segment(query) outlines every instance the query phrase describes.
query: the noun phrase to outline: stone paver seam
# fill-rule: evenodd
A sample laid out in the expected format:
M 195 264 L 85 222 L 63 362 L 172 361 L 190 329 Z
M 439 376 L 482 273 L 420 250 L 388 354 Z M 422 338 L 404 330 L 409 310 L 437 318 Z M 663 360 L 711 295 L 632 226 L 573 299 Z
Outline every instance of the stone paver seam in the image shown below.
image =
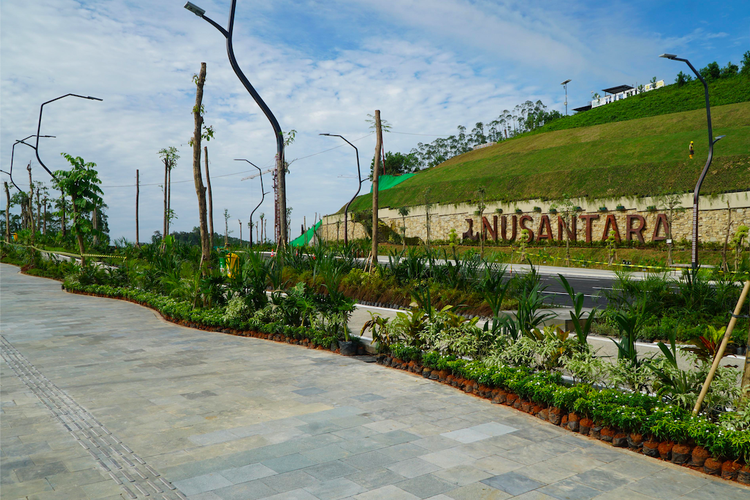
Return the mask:
M 4 336 L 0 336 L 0 354 L 18 377 L 38 398 L 82 447 L 88 452 L 100 468 L 107 472 L 114 482 L 119 485 L 130 499 L 145 498 L 160 498 L 164 500 L 186 500 L 185 496 L 172 484 L 134 452 L 84 408 L 47 378 L 12 345 Z

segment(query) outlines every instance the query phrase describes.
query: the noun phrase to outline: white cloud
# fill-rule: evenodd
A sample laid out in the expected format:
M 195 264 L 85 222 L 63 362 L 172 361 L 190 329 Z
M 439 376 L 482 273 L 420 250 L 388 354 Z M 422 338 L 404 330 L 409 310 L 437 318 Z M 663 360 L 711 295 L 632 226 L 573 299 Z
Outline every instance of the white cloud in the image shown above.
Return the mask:
M 658 52 L 652 41 L 664 44 L 692 43 L 655 34 L 640 40 L 635 28 L 620 26 L 596 10 L 572 3 L 564 7 L 574 14 L 564 14 L 557 3 L 524 3 L 477 1 L 362 1 L 294 4 L 296 17 L 310 19 L 291 25 L 276 22 L 287 3 L 239 5 L 235 31 L 235 49 L 240 66 L 274 112 L 284 130 L 297 129 L 297 141 L 287 150 L 287 159 L 307 157 L 292 164 L 288 184 L 289 206 L 294 207 L 292 231 L 296 237 L 302 218 L 337 211 L 356 190 L 355 173 L 353 151 L 347 146 L 308 158 L 311 154 L 343 144 L 336 139 L 317 136 L 321 132 L 339 133 L 351 140 L 369 135 L 366 116 L 378 108 L 395 131 L 446 136 L 458 125 L 490 120 L 521 101 L 541 99 L 561 110 L 560 80 L 576 75 L 578 86 L 588 79 L 648 77 L 662 61 L 638 62 Z M 164 173 L 156 152 L 166 146 L 178 146 L 181 158 L 173 175 L 172 204 L 178 216 L 175 230 L 189 230 L 197 224 L 197 206 L 192 181 L 190 139 L 195 88 L 190 78 L 206 60 L 208 73 L 205 95 L 206 122 L 216 129 L 216 138 L 209 143 L 217 228 L 221 227 L 223 208 L 244 222 L 261 195 L 258 180 L 239 181 L 255 169 L 233 159 L 247 158 L 264 168 L 273 165 L 275 146 L 270 125 L 232 71 L 226 57 L 225 40 L 213 27 L 184 10 L 182 1 L 157 2 L 116 0 L 83 3 L 70 0 L 3 1 L 0 46 L 0 159 L 8 163 L 13 140 L 35 132 L 40 102 L 70 92 L 102 97 L 103 103 L 68 98 L 50 105 L 44 111 L 43 133 L 56 134 L 39 151 L 51 168 L 64 168 L 61 150 L 99 164 L 113 236 L 134 239 L 134 170 L 141 169 L 141 239 L 161 228 L 161 189 Z M 386 134 L 386 148 L 405 152 L 432 137 Z M 301 35 L 322 17 L 331 20 L 313 42 L 290 46 L 284 34 Z M 358 141 L 363 171 L 367 171 L 374 148 L 373 136 Z M 228 1 L 202 4 L 216 22 L 225 23 Z M 34 155 L 29 149 L 17 155 L 17 169 Z M 271 217 L 273 196 L 268 196 L 260 211 Z M 612 47 L 630 47 L 627 56 L 612 57 Z M 47 179 L 37 167 L 36 179 Z

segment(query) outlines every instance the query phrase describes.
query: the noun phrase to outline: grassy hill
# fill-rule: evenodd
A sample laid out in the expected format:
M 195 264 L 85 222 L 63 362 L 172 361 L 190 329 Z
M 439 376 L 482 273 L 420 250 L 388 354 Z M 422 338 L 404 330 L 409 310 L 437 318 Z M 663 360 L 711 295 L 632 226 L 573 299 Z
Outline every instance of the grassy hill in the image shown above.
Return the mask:
M 588 126 L 591 122 L 612 120 L 620 105 L 630 106 L 628 116 L 634 116 L 646 100 L 638 98 L 669 91 L 660 100 L 652 99 L 654 105 L 676 98 L 669 87 L 609 105 L 559 121 L 568 123 L 565 129 L 553 130 L 558 122 L 554 122 L 540 132 L 531 133 L 453 158 L 437 166 L 422 172 L 393 188 L 380 193 L 380 207 L 418 206 L 423 203 L 425 190 L 430 188 L 430 201 L 445 204 L 475 200 L 479 186 L 486 188 L 486 201 L 509 202 L 534 198 L 555 199 L 563 196 L 599 198 L 627 196 L 645 196 L 669 192 L 692 192 L 707 156 L 707 131 L 705 109 L 666 114 L 653 113 L 667 107 L 651 110 L 653 116 Z M 713 163 L 702 189 L 702 195 L 750 189 L 750 102 L 712 107 L 714 136 L 727 135 L 715 147 Z M 371 194 L 357 198 L 350 210 L 362 210 L 371 206 Z M 693 86 L 681 95 L 688 104 L 695 99 Z M 688 160 L 688 143 L 695 140 L 696 157 Z

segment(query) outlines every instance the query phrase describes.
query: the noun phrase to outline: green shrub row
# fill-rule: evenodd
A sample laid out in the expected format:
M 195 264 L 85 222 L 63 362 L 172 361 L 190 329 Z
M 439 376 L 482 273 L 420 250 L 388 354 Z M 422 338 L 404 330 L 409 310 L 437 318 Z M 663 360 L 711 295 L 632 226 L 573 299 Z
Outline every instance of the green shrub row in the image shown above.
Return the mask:
M 663 403 L 658 397 L 640 393 L 625 393 L 612 389 L 598 390 L 586 384 L 567 386 L 559 374 L 546 372 L 531 373 L 528 369 L 505 366 L 488 366 L 484 362 L 467 360 L 432 352 L 423 353 L 418 349 L 400 344 L 393 344 L 390 350 L 392 357 L 407 361 L 415 361 L 430 369 L 448 371 L 454 375 L 489 387 L 510 391 L 525 399 L 538 404 L 557 407 L 566 412 L 575 412 L 583 417 L 590 418 L 598 425 L 616 428 L 628 433 L 636 433 L 662 441 L 671 441 L 682 444 L 694 444 L 705 448 L 716 457 L 750 463 L 750 433 L 745 430 L 735 430 L 725 425 L 713 423 L 702 415 L 693 417 L 691 413 L 677 406 Z

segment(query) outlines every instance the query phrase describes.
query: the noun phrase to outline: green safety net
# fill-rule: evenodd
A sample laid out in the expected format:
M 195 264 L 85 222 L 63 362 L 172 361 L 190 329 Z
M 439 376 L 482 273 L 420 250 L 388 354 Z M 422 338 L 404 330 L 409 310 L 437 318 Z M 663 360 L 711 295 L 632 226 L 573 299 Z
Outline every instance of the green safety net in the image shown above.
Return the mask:
M 407 173 L 409 174 L 393 175 L 382 175 L 378 176 L 379 185 L 378 187 L 378 191 L 381 192 L 391 188 L 412 177 L 416 174 L 413 173 Z M 372 184 L 370 191 L 372 194 Z
M 300 236 L 290 242 L 290 246 L 295 247 L 299 247 L 307 245 L 313 238 L 316 230 L 320 228 L 322 221 L 319 221 Z

